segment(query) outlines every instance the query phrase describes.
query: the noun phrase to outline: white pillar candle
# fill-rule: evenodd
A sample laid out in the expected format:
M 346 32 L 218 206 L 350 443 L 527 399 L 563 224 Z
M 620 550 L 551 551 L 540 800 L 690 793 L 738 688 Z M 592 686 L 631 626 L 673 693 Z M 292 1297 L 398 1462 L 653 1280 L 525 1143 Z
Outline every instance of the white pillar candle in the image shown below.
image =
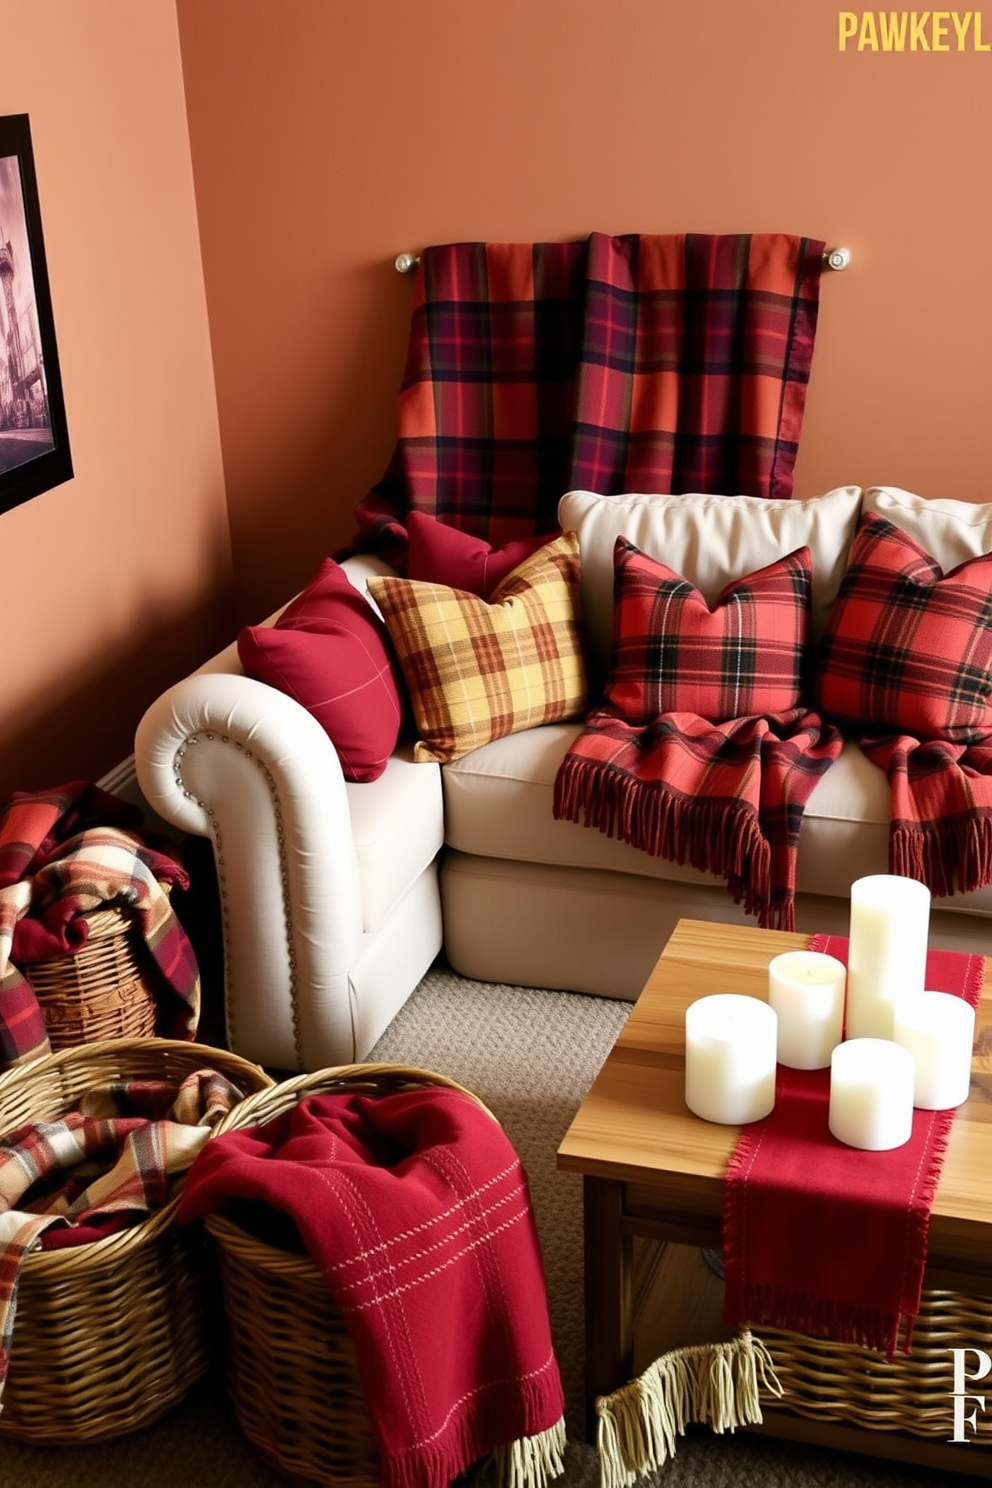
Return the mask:
M 970 1083 L 975 1021 L 975 1010 L 960 997 L 938 991 L 924 991 L 918 998 L 896 1004 L 894 1015 L 893 1039 L 912 1053 L 916 1061 L 914 1105 L 920 1109 L 935 1110 L 956 1107 L 967 1099 Z
M 916 879 L 892 875 L 870 875 L 853 882 L 851 892 L 847 989 L 846 1038 L 892 1038 L 895 1000 L 918 995 L 924 990 L 930 907 L 930 890 Z
M 801 950 L 785 952 L 773 958 L 769 965 L 769 1003 L 778 1016 L 778 1063 L 805 1071 L 829 1066 L 832 1052 L 842 1037 L 846 974 L 845 965 L 836 958 L 822 953 Z
M 901 1146 L 909 1139 L 912 1131 L 915 1060 L 908 1050 L 891 1041 L 873 1038 L 859 1038 L 840 1043 L 832 1053 L 828 1119 L 829 1130 L 838 1140 L 849 1146 L 866 1150 L 887 1150 Z
M 741 1124 L 761 1119 L 773 1110 L 775 1094 L 777 1016 L 767 1002 L 751 996 L 736 994 L 717 994 L 699 999 L 687 1006 L 685 1018 L 686 1040 L 685 1096 L 687 1107 L 703 1119 L 723 1124 Z

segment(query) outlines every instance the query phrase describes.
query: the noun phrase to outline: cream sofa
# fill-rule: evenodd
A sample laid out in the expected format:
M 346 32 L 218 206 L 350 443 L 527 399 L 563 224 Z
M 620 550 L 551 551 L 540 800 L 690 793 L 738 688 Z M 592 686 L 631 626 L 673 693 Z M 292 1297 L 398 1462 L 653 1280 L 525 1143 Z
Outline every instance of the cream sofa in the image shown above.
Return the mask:
M 244 675 L 233 644 L 156 701 L 138 726 L 135 756 L 139 784 L 151 809 L 180 829 L 213 841 L 222 910 L 228 1037 L 235 1052 L 273 1067 L 311 1069 L 363 1058 L 442 949 L 451 967 L 468 978 L 634 999 L 679 917 L 746 922 L 722 882 L 551 815 L 554 775 L 581 721 L 551 724 L 496 740 L 449 764 L 413 763 L 410 743 L 400 745 L 378 781 L 346 782 L 331 740 L 313 717 L 289 697 Z M 919 539 L 945 570 L 992 547 L 992 507 L 923 498 L 895 488 L 844 487 L 807 501 L 767 502 L 749 498 L 565 495 L 558 514 L 563 527 L 579 532 L 584 608 L 593 678 L 605 668 L 610 636 L 613 542 L 618 532 L 687 577 L 711 599 L 727 582 L 808 543 L 814 558 L 811 628 L 815 635 L 838 588 L 860 513 L 876 509 Z M 889 790 L 884 776 L 850 740 L 819 782 L 804 813 L 797 867 L 797 928 L 847 933 L 851 881 L 888 868 Z M 992 950 L 992 889 L 933 902 L 931 943 Z M 356 588 L 386 567 L 364 556 L 344 564 Z

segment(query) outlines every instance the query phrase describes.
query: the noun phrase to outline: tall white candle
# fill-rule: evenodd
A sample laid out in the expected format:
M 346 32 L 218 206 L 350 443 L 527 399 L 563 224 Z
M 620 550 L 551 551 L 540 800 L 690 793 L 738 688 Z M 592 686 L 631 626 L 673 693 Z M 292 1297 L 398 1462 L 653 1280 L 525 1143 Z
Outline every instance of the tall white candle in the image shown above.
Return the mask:
M 908 1050 L 888 1039 L 858 1038 L 841 1043 L 832 1051 L 828 1121 L 830 1132 L 846 1145 L 865 1150 L 886 1150 L 902 1146 L 910 1137 L 912 1130 L 915 1059 Z
M 849 1039 L 865 1037 L 891 1039 L 893 1030 L 893 1007 L 896 1000 L 918 995 L 924 990 L 931 893 L 923 882 L 896 875 L 869 875 L 852 883 L 851 893 L 845 1037 Z
M 829 1066 L 833 1049 L 841 1041 L 844 1010 L 846 971 L 843 962 L 827 954 L 801 950 L 785 952 L 773 958 L 769 965 L 769 1002 L 778 1016 L 778 1063 L 804 1071 Z
M 975 1010 L 960 997 L 938 991 L 924 991 L 918 998 L 896 1004 L 894 1015 L 893 1039 L 912 1053 L 916 1061 L 914 1106 L 931 1111 L 959 1106 L 968 1096 L 970 1081 L 975 1022 Z
M 741 1124 L 761 1119 L 773 1110 L 775 1094 L 777 1016 L 764 1000 L 741 994 L 716 994 L 699 999 L 687 1006 L 685 1018 L 686 1042 L 685 1098 L 688 1108 L 704 1119 L 723 1124 Z

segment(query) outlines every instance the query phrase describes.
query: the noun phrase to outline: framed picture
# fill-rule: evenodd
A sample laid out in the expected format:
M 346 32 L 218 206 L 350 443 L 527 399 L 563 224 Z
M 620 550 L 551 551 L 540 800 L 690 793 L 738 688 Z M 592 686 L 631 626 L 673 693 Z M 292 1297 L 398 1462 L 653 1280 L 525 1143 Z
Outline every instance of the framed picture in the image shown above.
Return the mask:
M 0 116 L 0 513 L 70 479 L 73 474 L 59 367 L 28 115 Z

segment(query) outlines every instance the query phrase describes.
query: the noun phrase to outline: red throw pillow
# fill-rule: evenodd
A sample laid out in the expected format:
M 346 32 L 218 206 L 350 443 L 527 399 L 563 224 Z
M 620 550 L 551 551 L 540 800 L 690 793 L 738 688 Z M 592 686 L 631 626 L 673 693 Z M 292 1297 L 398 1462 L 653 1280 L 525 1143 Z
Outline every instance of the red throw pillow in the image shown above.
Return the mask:
M 852 548 L 847 571 L 829 612 L 816 672 L 818 706 L 825 716 L 863 732 L 898 732 L 919 739 L 940 739 L 965 745 L 989 738 L 992 728 L 992 553 L 965 561 L 945 575 L 935 559 L 910 536 L 882 517 L 870 512 L 863 519 Z
M 450 526 L 424 513 L 410 510 L 406 517 L 409 546 L 407 577 L 464 591 L 488 600 L 501 581 L 524 560 L 554 538 L 556 534 L 535 535 L 495 549 L 485 540 Z
M 335 560 L 326 558 L 312 580 L 271 626 L 243 627 L 238 637 L 238 653 L 246 673 L 294 698 L 318 720 L 334 743 L 347 780 L 369 782 L 381 775 L 398 740 L 403 714 L 402 695 L 384 624 L 364 596 L 356 590 Z
M 630 723 L 646 724 L 666 713 L 689 712 L 716 724 L 740 717 L 780 714 L 799 704 L 811 585 L 811 555 L 806 546 L 726 586 L 711 607 L 699 590 L 660 561 L 651 558 L 621 536 L 615 542 L 613 643 L 605 695 L 607 703 Z

